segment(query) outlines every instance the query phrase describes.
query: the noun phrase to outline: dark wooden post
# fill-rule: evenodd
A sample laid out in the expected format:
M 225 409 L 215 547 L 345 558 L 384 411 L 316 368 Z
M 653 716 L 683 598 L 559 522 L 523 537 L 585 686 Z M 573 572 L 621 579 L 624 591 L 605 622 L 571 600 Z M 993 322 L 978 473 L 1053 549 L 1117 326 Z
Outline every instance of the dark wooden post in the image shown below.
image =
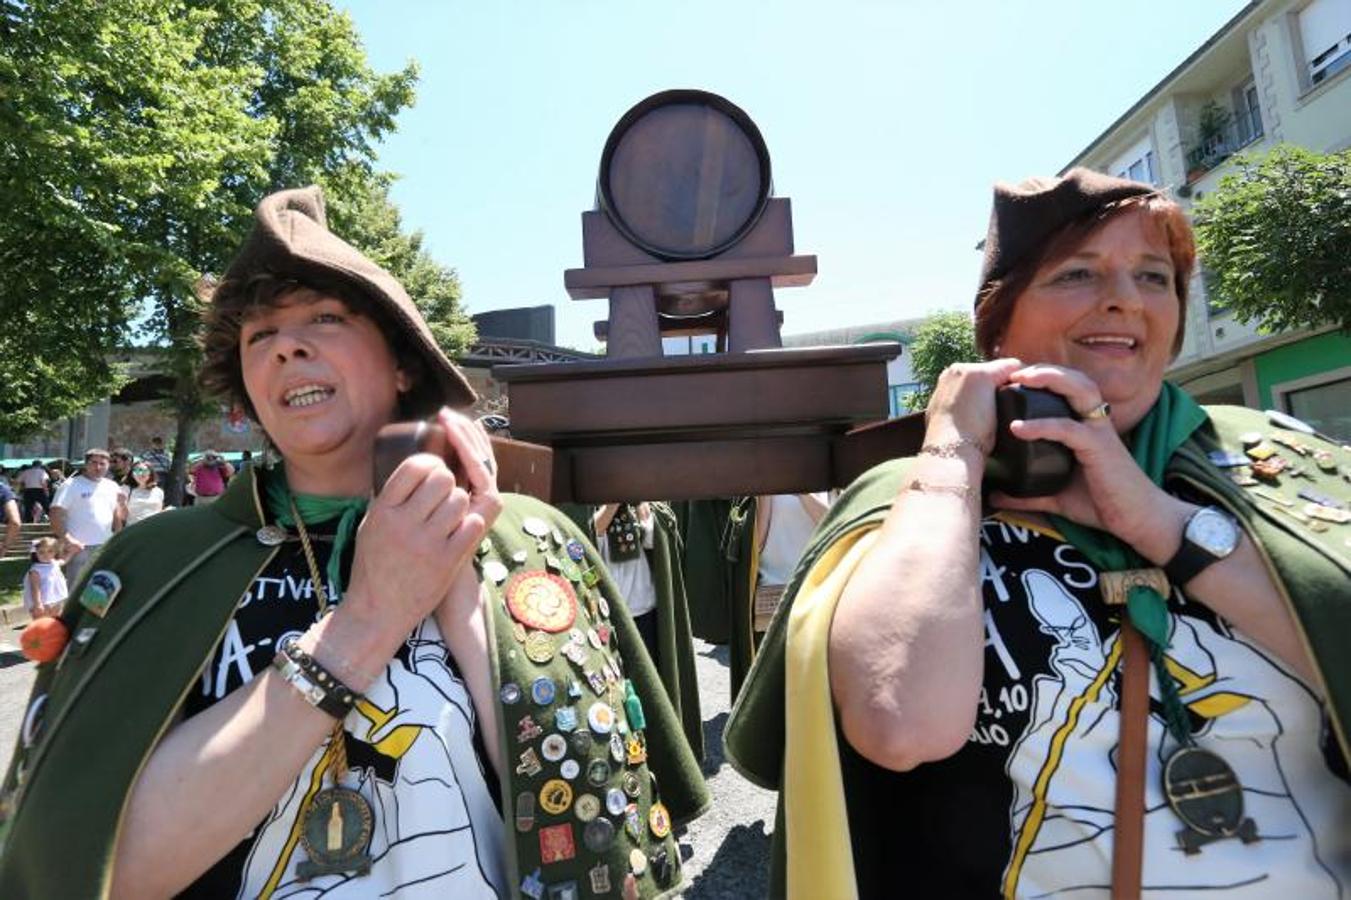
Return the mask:
M 729 301 L 728 352 L 734 353 L 762 349 L 782 347 L 779 322 L 770 280 L 765 277 L 733 280 L 729 286 Z
M 642 358 L 662 355 L 662 348 L 655 293 L 652 285 L 635 285 L 611 288 L 609 296 L 609 323 L 607 339 L 607 356 L 611 358 Z

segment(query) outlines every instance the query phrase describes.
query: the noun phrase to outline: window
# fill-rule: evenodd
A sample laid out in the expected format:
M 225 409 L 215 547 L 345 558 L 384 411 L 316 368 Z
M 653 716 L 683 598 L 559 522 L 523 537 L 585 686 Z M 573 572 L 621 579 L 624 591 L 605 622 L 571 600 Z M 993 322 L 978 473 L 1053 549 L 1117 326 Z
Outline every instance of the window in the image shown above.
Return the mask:
M 1298 13 L 1300 35 L 1305 57 L 1309 86 L 1315 86 L 1351 65 L 1351 4 L 1343 0 L 1315 0 Z
M 1343 442 L 1351 441 L 1351 368 L 1342 368 L 1320 375 L 1272 386 L 1272 392 L 1281 408 L 1323 433 Z
M 908 382 L 889 386 L 890 404 L 890 416 L 895 417 L 907 414 L 912 411 L 905 403 L 907 396 L 919 390 L 921 386 L 919 382 Z
M 1234 91 L 1237 146 L 1243 146 L 1262 137 L 1264 133 L 1262 122 L 1258 92 L 1254 82 L 1250 80 Z
M 1109 173 L 1119 177 L 1152 184 L 1158 184 L 1158 169 L 1149 139 L 1146 138 L 1126 153 L 1117 158 L 1108 169 Z

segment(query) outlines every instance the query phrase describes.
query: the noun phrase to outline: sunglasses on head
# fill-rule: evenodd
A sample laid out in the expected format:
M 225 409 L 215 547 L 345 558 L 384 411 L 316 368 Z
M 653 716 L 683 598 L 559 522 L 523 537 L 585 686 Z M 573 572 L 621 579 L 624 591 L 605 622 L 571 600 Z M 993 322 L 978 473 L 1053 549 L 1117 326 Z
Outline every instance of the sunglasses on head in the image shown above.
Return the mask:
M 132 472 L 136 474 L 147 474 L 151 471 L 148 467 L 139 465 L 132 468 Z

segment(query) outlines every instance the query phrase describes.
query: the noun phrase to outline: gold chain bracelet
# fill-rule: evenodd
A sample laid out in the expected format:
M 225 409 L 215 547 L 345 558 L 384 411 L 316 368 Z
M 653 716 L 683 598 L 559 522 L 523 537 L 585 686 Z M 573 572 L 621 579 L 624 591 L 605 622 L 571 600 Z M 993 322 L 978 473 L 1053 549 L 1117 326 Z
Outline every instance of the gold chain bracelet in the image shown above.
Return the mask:
M 972 447 L 983 455 L 987 455 L 983 442 L 971 437 L 959 435 L 958 440 L 936 444 L 923 444 L 919 451 L 920 455 L 929 455 L 944 458 L 955 458 L 963 447 Z
M 938 484 L 931 484 L 915 479 L 908 484 L 905 489 L 922 493 L 944 493 L 962 497 L 970 501 L 978 501 L 980 496 L 977 490 L 968 485 Z

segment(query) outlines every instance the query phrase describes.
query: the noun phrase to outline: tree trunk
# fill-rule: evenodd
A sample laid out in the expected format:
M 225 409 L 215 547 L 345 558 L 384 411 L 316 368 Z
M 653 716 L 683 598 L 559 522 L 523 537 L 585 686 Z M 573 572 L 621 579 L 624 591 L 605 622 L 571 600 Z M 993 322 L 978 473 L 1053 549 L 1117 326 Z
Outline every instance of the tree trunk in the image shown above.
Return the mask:
M 181 402 L 176 405 L 176 431 L 174 449 L 169 478 L 169 485 L 165 486 L 165 504 L 177 507 L 183 506 L 184 487 L 186 483 L 187 462 L 189 454 L 195 449 L 192 445 L 192 437 L 197 418 L 193 411 Z

